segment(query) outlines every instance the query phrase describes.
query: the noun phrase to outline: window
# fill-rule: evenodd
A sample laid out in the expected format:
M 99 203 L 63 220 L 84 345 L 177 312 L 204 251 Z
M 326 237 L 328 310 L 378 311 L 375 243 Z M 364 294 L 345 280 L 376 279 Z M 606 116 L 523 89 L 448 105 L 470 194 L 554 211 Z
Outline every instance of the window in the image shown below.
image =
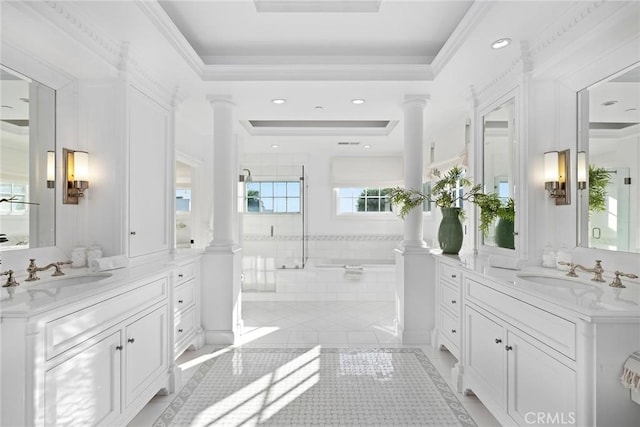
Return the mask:
M 388 196 L 392 188 L 354 188 L 338 188 L 338 214 L 352 213 L 391 212 L 391 202 Z
M 427 197 L 431 197 L 431 182 L 425 182 L 424 184 L 423 182 L 422 192 L 423 194 L 429 196 Z M 433 203 L 428 199 L 424 199 L 423 204 L 423 212 L 430 213 L 432 208 L 431 204 Z
M 176 189 L 176 211 L 181 212 L 191 212 L 191 189 Z
M 301 186 L 299 181 L 264 181 L 254 182 L 247 183 L 246 211 L 252 213 L 301 213 Z
M 7 199 L 13 198 L 14 203 L 4 203 L 0 204 L 0 214 L 5 215 L 22 215 L 26 214 L 28 205 L 23 203 L 16 203 L 19 202 L 26 202 L 28 194 L 28 186 L 23 184 L 2 183 L 0 186 L 0 199 Z

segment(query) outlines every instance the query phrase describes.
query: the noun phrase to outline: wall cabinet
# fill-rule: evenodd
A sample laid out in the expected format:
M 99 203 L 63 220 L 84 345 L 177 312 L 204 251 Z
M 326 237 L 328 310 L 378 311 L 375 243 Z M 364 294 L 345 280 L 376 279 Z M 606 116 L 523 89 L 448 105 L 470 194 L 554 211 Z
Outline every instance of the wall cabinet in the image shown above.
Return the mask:
M 130 421 L 157 392 L 170 387 L 169 358 L 173 355 L 168 344 L 169 312 L 169 278 L 166 273 L 149 279 L 127 284 L 106 293 L 67 304 L 31 317 L 2 319 L 2 425 L 123 425 Z

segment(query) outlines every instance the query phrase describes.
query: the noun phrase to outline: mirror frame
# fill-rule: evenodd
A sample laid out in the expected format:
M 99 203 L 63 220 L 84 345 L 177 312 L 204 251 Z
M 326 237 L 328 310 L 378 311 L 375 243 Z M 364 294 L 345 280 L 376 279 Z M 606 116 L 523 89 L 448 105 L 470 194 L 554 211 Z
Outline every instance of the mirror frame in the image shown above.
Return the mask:
M 475 130 L 476 140 L 474 145 L 476 152 L 474 162 L 475 167 L 474 182 L 483 184 L 484 189 L 484 117 L 500 106 L 512 100 L 514 110 L 513 115 L 515 124 L 513 162 L 513 178 L 512 191 L 516 209 L 514 225 L 515 243 L 515 249 L 502 248 L 484 244 L 484 236 L 478 228 L 480 208 L 475 206 L 474 224 L 476 248 L 478 253 L 499 255 L 523 259 L 526 252 L 527 244 L 526 227 L 522 225 L 527 223 L 526 190 L 522 184 L 525 180 L 526 174 L 521 165 L 525 164 L 522 158 L 526 153 L 525 147 L 521 146 L 526 133 L 523 121 L 521 94 L 522 88 L 518 86 L 476 108 L 475 121 Z

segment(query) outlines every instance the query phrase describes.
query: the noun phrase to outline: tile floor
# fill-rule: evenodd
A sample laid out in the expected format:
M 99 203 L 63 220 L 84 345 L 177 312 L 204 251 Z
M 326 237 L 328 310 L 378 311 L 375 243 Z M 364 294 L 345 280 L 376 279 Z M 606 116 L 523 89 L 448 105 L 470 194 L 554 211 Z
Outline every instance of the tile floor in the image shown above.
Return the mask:
M 328 348 L 339 348 L 362 347 L 381 348 L 411 347 L 402 345 L 394 334 L 394 304 L 389 302 L 253 302 L 243 302 L 244 332 L 237 346 L 248 348 L 301 348 L 319 345 Z M 154 397 L 130 424 L 130 426 L 151 426 L 176 395 Z M 480 427 L 500 425 L 476 397 L 458 394 L 457 397 Z M 416 346 L 423 351 L 451 387 L 450 370 L 456 360 L 446 351 L 435 350 L 429 346 Z M 206 346 L 196 351 L 188 351 L 178 358 L 177 364 L 183 368 L 183 384 L 198 369 L 200 357 L 220 348 L 212 346 Z

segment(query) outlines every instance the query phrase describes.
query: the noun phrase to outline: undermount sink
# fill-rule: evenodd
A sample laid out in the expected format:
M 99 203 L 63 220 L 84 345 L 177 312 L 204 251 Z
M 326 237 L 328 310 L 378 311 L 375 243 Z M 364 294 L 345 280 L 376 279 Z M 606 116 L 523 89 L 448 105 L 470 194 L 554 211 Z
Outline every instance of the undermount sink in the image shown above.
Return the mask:
M 560 277 L 549 274 L 533 273 L 519 273 L 515 275 L 521 279 L 539 284 L 560 287 L 565 287 L 574 288 L 578 287 L 583 288 L 586 286 L 591 287 L 598 287 L 597 283 L 591 283 L 583 279 L 579 279 L 567 277 Z
M 29 289 L 53 289 L 53 290 L 71 286 L 86 284 L 106 279 L 113 275 L 110 273 L 93 273 L 89 274 L 75 275 L 67 277 L 55 278 L 42 283 L 35 284 L 29 287 Z

